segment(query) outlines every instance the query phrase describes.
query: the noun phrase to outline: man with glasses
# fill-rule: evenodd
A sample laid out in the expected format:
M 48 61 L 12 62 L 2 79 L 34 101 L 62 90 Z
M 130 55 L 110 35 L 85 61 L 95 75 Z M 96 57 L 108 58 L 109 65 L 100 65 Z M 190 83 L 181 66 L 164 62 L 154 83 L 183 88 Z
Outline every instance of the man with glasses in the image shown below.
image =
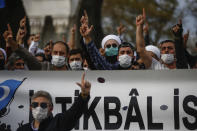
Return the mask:
M 108 35 L 104 37 L 101 44 L 102 48 L 100 49 L 101 53 L 102 51 L 106 59 L 109 63 L 113 64 L 117 62 L 118 48 L 118 47 L 121 43 L 121 41 L 119 37 L 120 36 L 112 35 Z
M 32 115 L 34 119 L 32 123 L 28 123 L 23 125 L 16 130 L 19 131 L 59 131 L 72 130 L 72 129 L 75 125 L 77 121 L 85 110 L 87 106 L 88 101 L 90 97 L 89 95 L 90 93 L 91 83 L 87 81 L 85 81 L 85 72 L 82 76 L 81 83 L 77 83 L 77 85 L 81 87 L 81 93 L 78 98 L 69 110 L 63 112 L 63 113 L 56 114 L 54 118 L 52 114 L 53 108 L 53 104 L 51 95 L 48 92 L 44 91 L 39 91 L 34 94 L 31 98 L 31 102 L 30 109 L 32 111 Z
M 81 23 L 80 32 L 82 36 L 84 39 L 84 43 L 81 43 L 86 46 L 87 50 L 92 62 L 93 62 L 96 69 L 99 70 L 112 70 L 125 69 L 123 70 L 131 69 L 132 64 L 135 57 L 134 56 L 134 49 L 130 43 L 124 42 L 121 45 L 121 41 L 119 37 L 114 35 L 109 35 L 105 37 L 102 41 L 102 48 L 104 49 L 105 55 L 107 57 L 103 57 L 94 44 L 90 35 L 91 32 L 93 28 L 93 26 L 89 27 L 88 22 L 88 17 L 86 12 L 84 12 L 85 14 L 81 19 Z M 112 61 L 110 63 L 107 58 L 111 58 Z M 115 61 L 114 59 L 115 57 Z

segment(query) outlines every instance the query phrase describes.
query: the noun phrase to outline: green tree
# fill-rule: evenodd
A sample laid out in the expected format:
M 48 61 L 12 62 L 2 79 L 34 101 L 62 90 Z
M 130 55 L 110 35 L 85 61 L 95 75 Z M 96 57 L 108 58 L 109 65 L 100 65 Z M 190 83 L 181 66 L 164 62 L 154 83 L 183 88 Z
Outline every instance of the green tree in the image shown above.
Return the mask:
M 171 34 L 169 28 L 170 26 L 171 28 L 171 21 L 174 17 L 174 13 L 178 5 L 177 0 L 104 0 L 102 13 L 103 17 L 103 22 L 104 32 L 107 34 L 111 33 L 115 33 L 116 29 L 117 26 L 121 23 L 126 26 L 127 30 L 126 34 L 125 35 L 125 40 L 135 42 L 136 27 L 135 22 L 136 16 L 142 13 L 142 9 L 145 8 L 146 10 L 147 20 L 149 24 L 149 31 L 152 42 L 155 44 L 163 37 L 169 37 Z

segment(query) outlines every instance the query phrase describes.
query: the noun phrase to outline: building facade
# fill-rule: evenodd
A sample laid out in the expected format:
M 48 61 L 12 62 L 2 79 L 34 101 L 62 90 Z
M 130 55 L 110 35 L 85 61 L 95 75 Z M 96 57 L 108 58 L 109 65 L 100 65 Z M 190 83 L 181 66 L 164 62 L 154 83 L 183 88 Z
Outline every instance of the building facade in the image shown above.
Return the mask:
M 63 34 L 69 33 L 66 30 L 67 24 L 68 26 L 69 17 L 74 14 L 75 11 L 79 0 L 23 0 L 24 6 L 29 19 L 30 20 L 31 34 L 35 34 L 39 33 L 41 34 L 42 42 L 46 42 L 50 40 L 51 39 L 55 40 L 59 40 Z

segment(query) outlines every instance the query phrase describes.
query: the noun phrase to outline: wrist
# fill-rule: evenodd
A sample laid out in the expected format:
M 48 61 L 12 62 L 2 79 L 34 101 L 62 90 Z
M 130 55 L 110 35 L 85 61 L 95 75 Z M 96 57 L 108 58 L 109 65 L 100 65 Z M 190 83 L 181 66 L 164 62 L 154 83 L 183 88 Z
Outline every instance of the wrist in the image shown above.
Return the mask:
M 22 39 L 21 39 L 17 41 L 17 45 L 18 44 L 20 45 L 24 43 Z
M 92 40 L 93 39 L 89 36 L 86 36 L 85 38 L 84 36 L 85 44 L 89 44 Z
M 143 24 L 139 24 L 138 26 L 137 24 L 137 28 L 142 28 L 143 30 Z
M 84 100 L 85 99 L 89 96 L 89 93 L 87 93 L 81 92 L 81 96 Z

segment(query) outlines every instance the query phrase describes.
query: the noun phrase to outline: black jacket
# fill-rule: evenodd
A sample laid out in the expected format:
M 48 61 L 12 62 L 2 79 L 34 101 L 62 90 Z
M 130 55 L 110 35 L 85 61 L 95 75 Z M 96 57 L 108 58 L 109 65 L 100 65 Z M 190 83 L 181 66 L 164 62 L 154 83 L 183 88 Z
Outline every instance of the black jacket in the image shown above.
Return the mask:
M 80 95 L 78 99 L 69 110 L 64 112 L 65 113 L 61 113 L 57 114 L 54 118 L 52 115 L 47 118 L 48 119 L 43 120 L 40 124 L 39 129 L 38 131 L 63 131 L 72 130 L 74 127 L 76 123 L 81 116 L 87 108 L 87 104 L 89 99 L 89 96 L 85 101 Z M 31 127 L 31 123 L 27 123 L 17 129 L 17 131 L 33 131 L 33 129 Z

